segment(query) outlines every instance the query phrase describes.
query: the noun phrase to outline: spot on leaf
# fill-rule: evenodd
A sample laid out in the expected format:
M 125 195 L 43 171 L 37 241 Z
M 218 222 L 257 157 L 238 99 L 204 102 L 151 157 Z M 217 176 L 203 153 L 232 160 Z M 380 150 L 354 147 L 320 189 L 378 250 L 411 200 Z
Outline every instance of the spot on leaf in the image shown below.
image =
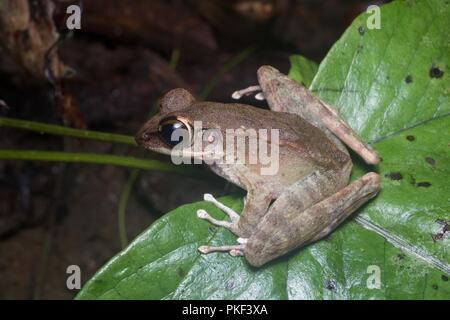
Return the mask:
M 333 279 L 328 279 L 325 281 L 325 285 L 326 289 L 330 290 L 331 291 L 336 292 L 337 288 L 337 285 L 335 280 Z
M 362 36 L 365 34 L 365 28 L 362 26 L 361 25 L 358 29 L 359 34 Z
M 425 160 L 427 163 L 434 166 L 436 162 L 432 157 L 426 157 Z
M 440 225 L 442 225 L 442 227 L 441 231 L 437 232 L 436 234 L 432 234 L 432 238 L 434 242 L 438 241 L 443 240 L 443 239 L 446 234 L 446 233 L 450 231 L 450 220 L 448 221 L 441 219 L 436 220 L 436 222 Z
M 430 68 L 429 75 L 432 78 L 441 78 L 443 75 L 445 73 L 436 66 L 434 65 Z
M 401 173 L 399 172 L 393 172 L 385 174 L 385 175 L 386 178 L 390 178 L 392 180 L 401 180 L 403 177 Z

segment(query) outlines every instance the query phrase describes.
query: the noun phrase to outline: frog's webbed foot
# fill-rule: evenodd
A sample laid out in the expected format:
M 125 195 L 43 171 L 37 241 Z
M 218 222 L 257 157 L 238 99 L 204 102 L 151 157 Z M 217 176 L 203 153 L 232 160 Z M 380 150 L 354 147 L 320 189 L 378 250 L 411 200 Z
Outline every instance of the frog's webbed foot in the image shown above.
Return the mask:
M 233 99 L 238 100 L 242 98 L 243 96 L 247 96 L 256 93 L 255 98 L 257 100 L 265 100 L 265 97 L 261 87 L 262 86 L 256 85 L 252 86 L 250 86 L 244 89 L 238 90 L 233 93 L 232 96 Z
M 204 194 L 204 200 L 210 202 L 227 214 L 231 221 L 218 220 L 210 216 L 205 210 L 201 209 L 197 211 L 197 216 L 201 219 L 205 220 L 216 226 L 225 228 L 229 230 L 236 235 L 239 236 L 241 233 L 239 229 L 238 224 L 240 216 L 232 209 L 228 207 L 221 203 L 217 200 L 210 194 Z M 246 238 L 238 238 L 237 241 L 239 244 L 235 245 L 223 246 L 218 247 L 208 246 L 201 246 L 197 249 L 202 253 L 205 254 L 213 252 L 229 252 L 233 256 L 243 256 L 245 247 L 247 240 Z

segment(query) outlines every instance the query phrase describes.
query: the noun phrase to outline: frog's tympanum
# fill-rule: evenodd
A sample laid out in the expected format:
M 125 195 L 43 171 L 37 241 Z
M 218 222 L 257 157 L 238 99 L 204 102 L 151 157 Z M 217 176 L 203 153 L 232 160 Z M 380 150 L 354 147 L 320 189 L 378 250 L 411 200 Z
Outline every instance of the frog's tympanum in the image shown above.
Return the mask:
M 178 129 L 186 130 L 189 140 L 195 140 L 197 134 L 193 128 L 195 122 L 202 122 L 202 131 L 214 129 L 226 136 L 226 129 L 276 129 L 279 133 L 278 140 L 274 142 L 268 134 L 264 137 L 266 144 L 277 143 L 279 167 L 273 175 L 261 174 L 262 163 L 230 162 L 213 162 L 209 166 L 218 175 L 247 190 L 244 208 L 240 215 L 219 202 L 210 194 L 205 194 L 204 199 L 214 204 L 229 216 L 230 221 L 220 221 L 213 218 L 204 210 L 197 211 L 198 217 L 218 226 L 227 228 L 238 237 L 237 244 L 218 247 L 201 246 L 198 251 L 205 253 L 223 251 L 235 256 L 244 256 L 251 265 L 260 266 L 299 247 L 325 237 L 359 207 L 377 194 L 380 188 L 380 179 L 378 174 L 371 172 L 348 184 L 353 163 L 344 144 L 355 152 L 370 165 L 380 162 L 377 153 L 358 136 L 340 117 L 336 111 L 305 88 L 270 66 L 261 66 L 257 73 L 259 85 L 235 92 L 232 97 L 237 99 L 244 95 L 259 93 L 255 96 L 266 99 L 270 110 L 237 103 L 227 104 L 197 101 L 189 92 L 183 89 L 170 90 L 161 100 L 161 110 L 145 124 L 136 137 L 138 144 L 149 150 L 170 155 L 177 143 L 171 140 L 171 134 Z M 194 158 L 204 156 L 202 147 L 189 155 Z M 206 140 L 210 142 L 215 138 L 209 135 Z M 190 143 L 183 138 L 184 145 L 188 147 Z

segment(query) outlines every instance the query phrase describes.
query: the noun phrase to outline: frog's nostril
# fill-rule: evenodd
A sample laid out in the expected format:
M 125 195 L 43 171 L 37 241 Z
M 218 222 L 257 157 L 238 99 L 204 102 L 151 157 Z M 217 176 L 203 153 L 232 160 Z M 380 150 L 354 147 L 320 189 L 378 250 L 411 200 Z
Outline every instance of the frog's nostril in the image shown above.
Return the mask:
M 148 132 L 144 132 L 142 135 L 142 139 L 145 141 L 149 140 L 150 138 L 150 134 Z
M 150 139 L 150 134 L 147 132 L 141 132 L 136 135 L 135 139 L 138 145 L 141 145 Z

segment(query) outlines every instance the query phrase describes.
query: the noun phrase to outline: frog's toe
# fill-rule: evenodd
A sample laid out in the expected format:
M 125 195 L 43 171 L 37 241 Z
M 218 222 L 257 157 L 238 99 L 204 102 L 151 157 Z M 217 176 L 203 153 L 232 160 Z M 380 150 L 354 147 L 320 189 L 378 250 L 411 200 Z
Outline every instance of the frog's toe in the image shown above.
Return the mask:
M 239 214 L 237 213 L 232 209 L 228 207 L 221 203 L 210 194 L 204 194 L 204 200 L 213 204 L 224 212 L 228 215 L 232 222 L 237 223 L 239 220 Z
M 222 220 L 218 220 L 210 216 L 205 210 L 201 209 L 197 211 L 197 217 L 203 220 L 205 220 L 214 225 L 220 227 L 222 227 L 229 230 L 236 235 L 239 235 L 240 233 L 238 226 L 238 221 L 234 221 L 230 222 Z
M 218 220 L 210 216 L 205 210 L 201 209 L 197 211 L 197 217 L 201 219 L 205 220 L 216 226 L 223 227 L 229 229 L 231 228 L 232 223 L 230 222 L 225 221 L 221 220 Z
M 229 254 L 234 257 L 243 256 L 244 256 L 244 252 L 242 248 L 242 250 L 240 249 L 233 249 L 229 251 Z
M 198 247 L 198 251 L 203 254 L 207 254 L 215 252 L 227 252 L 231 255 L 236 257 L 237 256 L 243 256 L 244 254 L 245 245 L 244 244 L 240 244 L 238 245 L 220 246 L 214 247 L 216 246 L 206 246 L 206 245 Z
M 243 96 L 247 96 L 262 91 L 261 87 L 259 85 L 255 85 L 244 89 L 238 90 L 234 92 L 233 91 L 232 97 L 233 99 L 238 100 L 242 98 Z M 254 97 L 257 99 L 259 98 Z
M 266 99 L 264 93 L 262 92 L 260 92 L 256 94 L 255 97 L 256 100 L 263 101 Z

